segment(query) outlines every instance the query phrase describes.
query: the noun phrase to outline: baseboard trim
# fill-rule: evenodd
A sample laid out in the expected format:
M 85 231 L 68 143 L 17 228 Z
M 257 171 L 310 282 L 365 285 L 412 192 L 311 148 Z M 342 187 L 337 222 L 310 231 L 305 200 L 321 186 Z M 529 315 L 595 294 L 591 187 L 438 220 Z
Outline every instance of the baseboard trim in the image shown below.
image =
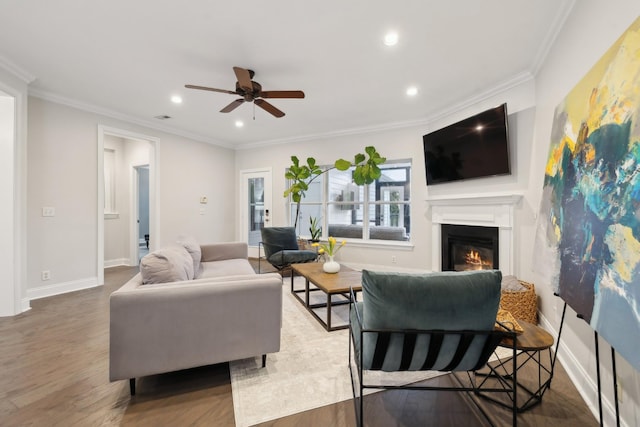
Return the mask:
M 130 265 L 129 260 L 130 262 L 129 258 L 118 258 L 120 259 L 105 260 L 104 263 L 104 268 L 114 267 L 119 266 L 128 266 Z
M 27 296 L 29 301 L 52 296 L 75 291 L 96 287 L 100 285 L 98 282 L 97 277 L 90 277 L 90 278 L 60 283 L 29 289 L 27 291 Z

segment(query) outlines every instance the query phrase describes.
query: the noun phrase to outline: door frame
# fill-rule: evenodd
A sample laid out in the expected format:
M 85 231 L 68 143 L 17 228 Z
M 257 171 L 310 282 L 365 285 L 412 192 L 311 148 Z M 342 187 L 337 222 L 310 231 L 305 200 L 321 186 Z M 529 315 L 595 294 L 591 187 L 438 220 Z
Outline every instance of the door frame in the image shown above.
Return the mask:
M 248 197 L 246 184 L 249 178 L 253 178 L 260 175 L 264 176 L 264 209 L 270 211 L 269 218 L 265 218 L 265 226 L 270 225 L 271 218 L 273 218 L 273 212 L 272 208 L 273 204 L 272 171 L 271 167 L 257 168 L 240 170 L 239 175 L 239 211 L 240 215 L 239 230 L 240 241 L 249 243 L 247 230 L 248 210 L 247 199 Z M 257 258 L 259 254 L 259 246 L 248 246 L 248 257 Z
M 160 246 L 159 238 L 160 222 L 160 210 L 159 208 L 160 198 L 156 191 L 159 189 L 159 138 L 98 124 L 97 153 L 97 230 L 97 256 L 96 263 L 97 269 L 96 274 L 99 286 L 104 284 L 104 139 L 105 135 L 148 142 L 150 146 L 149 155 L 149 222 L 150 234 L 156 236 L 150 243 L 150 250 Z

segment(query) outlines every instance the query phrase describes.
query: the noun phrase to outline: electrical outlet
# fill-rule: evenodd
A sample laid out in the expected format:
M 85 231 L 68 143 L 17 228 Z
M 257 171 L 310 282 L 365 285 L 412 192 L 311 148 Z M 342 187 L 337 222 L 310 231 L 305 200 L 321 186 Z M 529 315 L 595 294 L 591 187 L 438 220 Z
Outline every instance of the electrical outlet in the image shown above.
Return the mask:
M 43 207 L 42 210 L 42 216 L 45 217 L 54 217 L 55 215 L 55 208 L 53 207 Z
M 48 270 L 43 270 L 41 273 L 41 280 L 43 281 L 50 280 L 50 271 Z
M 397 261 L 397 260 L 396 256 L 392 256 L 391 259 L 391 261 L 394 265 Z

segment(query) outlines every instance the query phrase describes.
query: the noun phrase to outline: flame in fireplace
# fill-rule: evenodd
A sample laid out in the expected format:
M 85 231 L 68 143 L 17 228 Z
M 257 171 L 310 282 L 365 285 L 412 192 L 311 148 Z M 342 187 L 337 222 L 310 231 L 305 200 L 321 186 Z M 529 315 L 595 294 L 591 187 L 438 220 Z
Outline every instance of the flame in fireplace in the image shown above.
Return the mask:
M 476 265 L 482 265 L 482 259 L 478 251 L 470 250 L 466 255 L 465 259 L 467 264 Z

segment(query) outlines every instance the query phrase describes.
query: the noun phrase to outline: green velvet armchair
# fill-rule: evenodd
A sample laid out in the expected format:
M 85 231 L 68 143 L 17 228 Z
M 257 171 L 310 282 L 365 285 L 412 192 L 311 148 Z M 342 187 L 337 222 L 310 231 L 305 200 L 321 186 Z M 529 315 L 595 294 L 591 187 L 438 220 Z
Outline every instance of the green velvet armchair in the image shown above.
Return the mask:
M 299 249 L 294 227 L 266 227 L 261 230 L 262 240 L 259 244 L 259 248 L 263 246 L 266 261 L 281 272 L 292 264 L 297 263 L 303 263 L 315 261 L 318 255 L 316 251 Z M 261 257 L 259 252 L 259 273 L 261 268 Z
M 362 276 L 362 301 L 352 303 L 350 310 L 350 334 L 349 363 L 357 422 L 360 427 L 364 424 L 363 395 L 365 389 L 389 389 L 400 388 L 416 390 L 479 391 L 475 378 L 475 372 L 485 366 L 490 357 L 502 340 L 510 337 L 515 344 L 515 333 L 504 328 L 496 328 L 496 317 L 499 306 L 501 287 L 501 273 L 497 271 L 449 272 L 422 274 L 381 273 L 364 270 Z M 469 380 L 466 385 L 454 375 L 459 386 L 449 387 L 422 385 L 384 385 L 378 375 L 378 382 L 369 380 L 365 371 L 423 371 L 466 372 Z M 517 383 L 515 378 L 492 387 L 482 388 L 482 392 L 508 393 L 513 402 L 513 426 L 517 424 L 517 410 L 516 399 Z M 516 361 L 516 351 L 514 346 L 512 355 L 513 367 Z

